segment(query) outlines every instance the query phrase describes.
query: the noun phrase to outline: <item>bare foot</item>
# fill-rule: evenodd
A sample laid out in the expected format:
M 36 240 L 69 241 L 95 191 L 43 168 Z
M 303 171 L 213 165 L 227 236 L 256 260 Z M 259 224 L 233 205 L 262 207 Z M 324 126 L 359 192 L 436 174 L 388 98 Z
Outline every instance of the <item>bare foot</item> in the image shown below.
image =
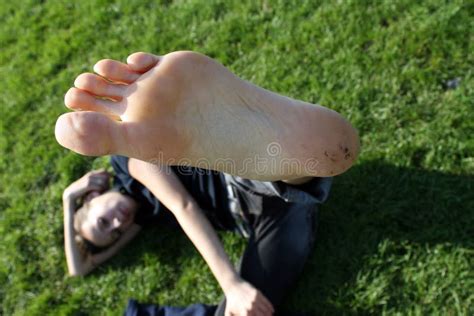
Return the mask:
M 111 60 L 102 60 L 95 65 L 94 69 L 99 75 L 88 73 L 79 75 L 65 97 L 65 105 L 76 112 L 64 114 L 57 120 L 55 134 L 61 145 L 81 154 L 94 156 L 118 154 L 156 163 L 163 163 L 171 165 L 188 165 L 225 172 L 251 179 L 268 180 L 278 180 L 314 176 L 332 176 L 342 173 L 354 163 L 359 150 L 359 142 L 356 130 L 338 113 L 327 108 L 288 98 L 261 88 L 239 78 L 213 59 L 194 52 L 181 51 L 159 56 L 142 53 L 132 54 L 127 60 L 127 64 Z

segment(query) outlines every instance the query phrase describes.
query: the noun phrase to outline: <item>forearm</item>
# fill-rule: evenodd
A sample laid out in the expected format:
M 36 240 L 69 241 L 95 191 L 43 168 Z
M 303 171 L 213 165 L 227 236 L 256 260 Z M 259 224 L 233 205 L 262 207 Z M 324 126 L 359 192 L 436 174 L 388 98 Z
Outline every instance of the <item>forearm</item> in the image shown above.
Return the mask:
M 64 214 L 64 232 L 65 252 L 69 274 L 72 276 L 83 275 L 88 273 L 90 269 L 88 265 L 89 260 L 81 252 L 75 240 L 74 221 L 74 202 L 72 198 L 65 197 L 63 200 Z
M 201 254 L 213 273 L 225 293 L 234 282 L 240 279 L 233 266 L 228 258 L 218 237 L 214 229 L 204 215 L 196 202 L 193 198 L 186 190 L 175 174 L 168 167 L 154 165 L 133 159 L 129 159 L 129 169 L 132 176 L 148 188 L 175 216 L 184 231 Z
M 231 286 L 241 279 L 229 259 L 215 230 L 207 219 L 197 205 L 193 203 L 186 209 L 175 211 L 174 213 L 179 223 L 186 234 L 193 243 L 208 265 L 224 292 L 225 294 Z

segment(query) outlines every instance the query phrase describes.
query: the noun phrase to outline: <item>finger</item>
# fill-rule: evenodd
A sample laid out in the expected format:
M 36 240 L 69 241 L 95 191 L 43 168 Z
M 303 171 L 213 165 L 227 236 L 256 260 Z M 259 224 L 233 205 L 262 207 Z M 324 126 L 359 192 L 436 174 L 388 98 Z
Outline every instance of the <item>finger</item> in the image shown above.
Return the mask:
M 103 178 L 94 178 L 90 180 L 95 184 L 103 186 L 105 183 L 106 185 L 106 182 L 107 180 Z
M 99 176 L 103 175 L 106 171 L 102 169 L 100 170 L 94 170 L 90 172 L 91 176 Z
M 108 181 L 105 179 L 95 178 L 97 179 L 91 179 L 90 181 L 90 185 L 94 185 L 98 186 L 102 188 L 104 188 L 108 186 Z
M 87 190 L 88 192 L 93 191 L 102 191 L 103 189 L 103 187 L 95 183 L 92 183 L 88 185 Z
M 101 169 L 95 170 L 91 172 L 93 175 L 97 175 L 103 177 L 108 177 L 106 178 L 110 177 L 110 174 L 106 169 L 102 168 Z
M 99 172 L 92 175 L 94 177 L 100 178 L 103 179 L 107 179 L 109 178 L 109 174 L 105 171 L 101 171 L 103 172 Z
M 265 313 L 265 315 L 270 315 L 275 312 L 274 311 L 272 303 L 261 293 L 263 292 L 258 291 L 258 293 L 256 299 L 258 309 Z
M 107 175 L 103 174 L 95 174 L 90 177 L 90 180 L 96 183 L 106 183 L 108 181 L 109 177 Z
M 90 171 L 90 173 L 99 173 L 106 172 L 106 169 L 105 168 L 101 168 L 99 169 Z
M 263 305 L 259 305 L 256 309 L 257 315 L 270 316 L 272 315 L 272 313 L 270 309 L 267 306 Z
M 107 179 L 109 175 L 107 171 L 102 171 L 97 173 L 93 176 L 95 176 L 99 178 L 103 178 Z
M 101 174 L 101 182 L 106 183 L 108 183 L 109 179 L 109 176 L 107 174 L 103 174 L 102 176 Z
M 265 307 L 265 308 L 269 310 L 270 313 L 274 313 L 274 308 L 272 303 L 260 292 L 259 293 L 259 298 L 262 303 Z
M 100 183 L 105 186 L 107 186 L 109 182 L 109 177 L 106 175 L 101 175 L 99 179 L 98 178 L 99 183 Z

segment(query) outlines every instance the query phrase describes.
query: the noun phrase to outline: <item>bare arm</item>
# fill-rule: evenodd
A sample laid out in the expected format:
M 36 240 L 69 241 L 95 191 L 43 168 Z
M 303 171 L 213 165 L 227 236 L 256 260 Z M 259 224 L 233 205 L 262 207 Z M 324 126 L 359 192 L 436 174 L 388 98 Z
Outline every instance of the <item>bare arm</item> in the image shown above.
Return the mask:
M 64 224 L 64 230 L 65 252 L 69 275 L 74 276 L 82 276 L 88 274 L 96 267 L 113 256 L 124 246 L 134 238 L 140 230 L 140 226 L 134 224 L 112 245 L 100 253 L 94 254 L 80 250 L 75 238 L 76 233 L 74 229 L 74 214 L 77 208 L 76 202 L 77 198 L 89 191 L 103 191 L 106 187 L 106 181 L 97 181 L 97 179 L 107 180 L 109 175 L 105 172 L 100 170 L 88 173 L 83 177 L 72 184 L 64 191 L 63 198 Z M 103 187 L 99 183 L 104 183 Z
M 174 215 L 185 232 L 207 263 L 227 297 L 228 305 L 236 311 L 246 309 L 250 312 L 256 312 L 262 315 L 269 315 L 274 311 L 270 302 L 257 290 L 253 286 L 241 279 L 229 259 L 214 229 L 197 204 L 181 183 L 175 174 L 170 171 L 169 167 L 155 165 L 134 159 L 129 159 L 129 166 L 130 174 L 148 188 Z
M 99 253 L 91 255 L 91 261 L 94 268 L 98 266 L 115 255 L 126 245 L 133 239 L 134 239 L 141 229 L 141 226 L 136 224 L 132 224 L 132 226 L 126 230 L 116 242 Z
M 73 225 L 74 220 L 75 204 L 73 200 L 69 197 L 63 197 L 64 219 L 64 232 L 65 252 L 69 274 L 69 275 L 73 276 L 84 275 L 88 273 L 93 268 L 90 254 L 86 254 L 82 253 L 77 244 L 75 240 L 75 233 Z

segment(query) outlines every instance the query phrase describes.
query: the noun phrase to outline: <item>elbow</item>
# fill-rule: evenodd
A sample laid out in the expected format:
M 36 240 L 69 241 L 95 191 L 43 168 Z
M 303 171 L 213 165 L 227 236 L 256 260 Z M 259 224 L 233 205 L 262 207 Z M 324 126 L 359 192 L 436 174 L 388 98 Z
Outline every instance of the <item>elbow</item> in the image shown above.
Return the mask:
M 91 271 L 85 270 L 87 269 L 75 268 L 68 268 L 68 276 L 71 277 L 81 277 L 86 275 Z
M 73 270 L 74 271 L 69 270 L 68 272 L 68 276 L 71 277 L 78 277 L 86 275 L 84 274 L 79 271 Z

